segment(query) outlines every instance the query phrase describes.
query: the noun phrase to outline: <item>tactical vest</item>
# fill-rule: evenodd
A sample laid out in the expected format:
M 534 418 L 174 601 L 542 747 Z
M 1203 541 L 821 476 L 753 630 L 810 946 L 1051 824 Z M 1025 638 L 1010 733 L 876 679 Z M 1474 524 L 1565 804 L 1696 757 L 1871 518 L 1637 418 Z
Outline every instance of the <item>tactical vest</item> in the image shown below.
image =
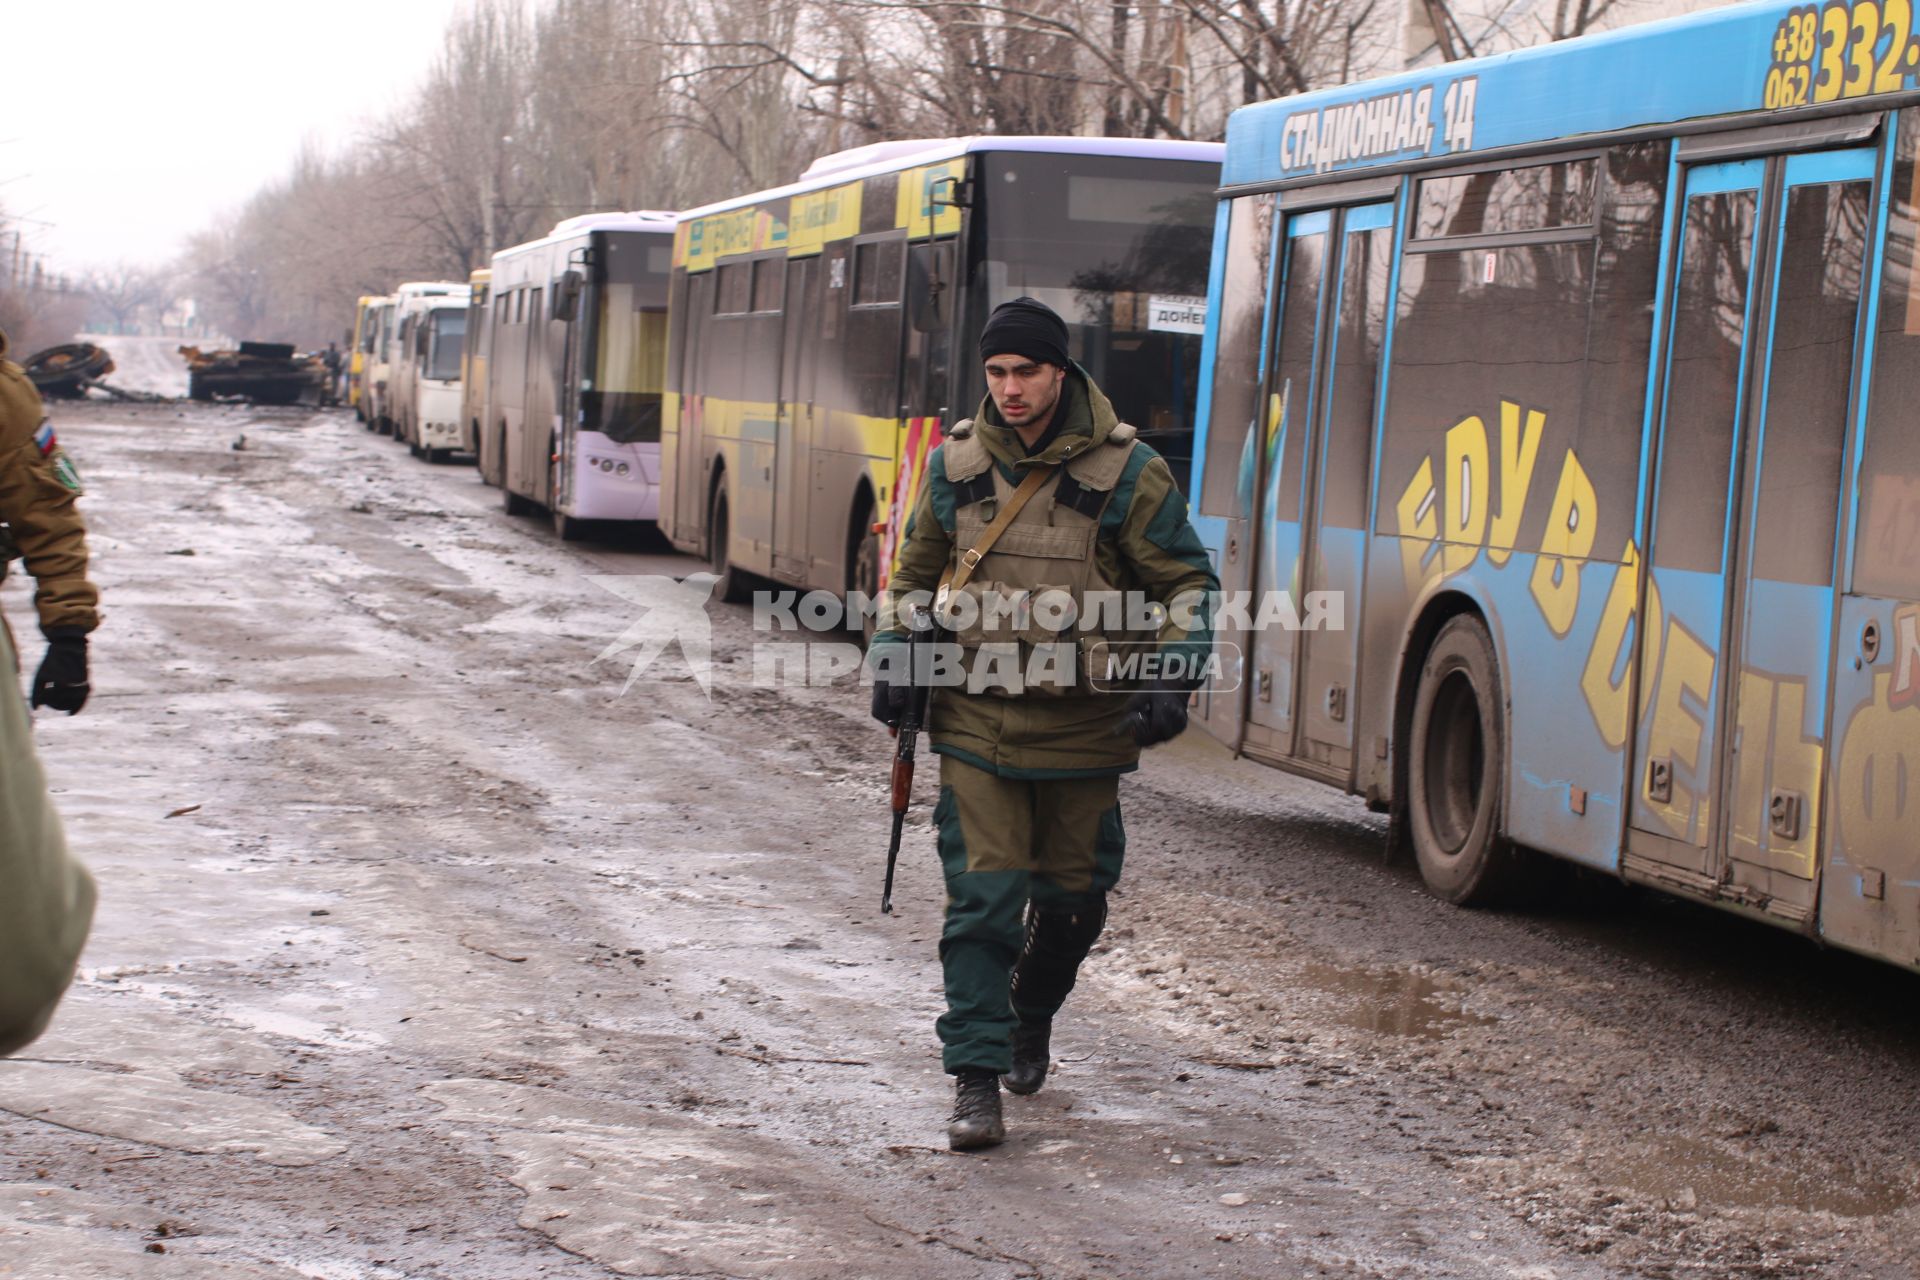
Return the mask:
M 1082 696 L 1131 688 L 1110 676 L 1115 645 L 1154 643 L 1158 627 L 1128 631 L 1125 603 L 1101 572 L 1095 557 L 1102 516 L 1136 446 L 1136 429 L 1124 423 L 1113 428 L 1103 442 L 1054 468 L 1057 477 L 1035 493 L 984 555 L 957 594 L 943 586 L 938 611 L 967 662 L 969 691 L 1000 696 Z M 942 449 L 945 474 L 955 493 L 954 557 L 946 580 L 1013 497 L 1017 485 L 1006 478 L 974 430 L 970 419 L 949 430 Z

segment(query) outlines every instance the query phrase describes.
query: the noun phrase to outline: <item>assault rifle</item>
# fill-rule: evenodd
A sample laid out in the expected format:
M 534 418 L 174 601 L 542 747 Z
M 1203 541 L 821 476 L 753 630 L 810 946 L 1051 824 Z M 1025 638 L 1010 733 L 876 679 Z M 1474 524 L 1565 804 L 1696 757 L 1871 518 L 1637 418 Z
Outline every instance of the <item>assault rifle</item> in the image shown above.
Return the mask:
M 924 727 L 930 705 L 933 646 L 939 633 L 929 608 L 923 606 L 911 606 L 908 619 L 908 676 L 910 683 L 908 702 L 894 731 L 896 742 L 891 774 L 892 825 L 883 887 L 882 914 L 891 914 L 893 884 L 912 787 L 918 736 Z

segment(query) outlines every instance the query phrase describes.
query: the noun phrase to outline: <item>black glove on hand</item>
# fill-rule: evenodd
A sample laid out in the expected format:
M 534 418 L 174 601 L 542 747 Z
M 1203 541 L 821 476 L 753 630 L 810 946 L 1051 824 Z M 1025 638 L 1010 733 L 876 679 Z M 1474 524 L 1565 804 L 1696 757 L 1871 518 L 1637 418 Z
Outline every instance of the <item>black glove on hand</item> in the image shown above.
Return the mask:
M 1131 733 L 1138 745 L 1144 748 L 1171 740 L 1187 729 L 1189 690 L 1161 685 L 1156 685 L 1150 689 L 1134 694 L 1127 704 L 1127 714 L 1117 733 Z
M 907 708 L 912 686 L 891 683 L 884 678 L 876 677 L 872 689 L 871 713 L 874 718 L 891 729 L 897 727 Z
M 63 629 L 49 636 L 48 649 L 32 683 L 31 706 L 35 708 L 46 707 L 72 715 L 78 713 L 87 701 L 90 691 L 88 668 L 88 644 L 85 634 Z

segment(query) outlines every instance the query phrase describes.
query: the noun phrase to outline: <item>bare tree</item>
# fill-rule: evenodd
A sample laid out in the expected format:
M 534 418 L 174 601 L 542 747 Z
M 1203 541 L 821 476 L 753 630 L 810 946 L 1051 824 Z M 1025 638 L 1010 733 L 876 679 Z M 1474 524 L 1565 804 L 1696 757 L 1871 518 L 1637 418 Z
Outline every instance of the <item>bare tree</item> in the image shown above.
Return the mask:
M 97 312 L 104 313 L 114 332 L 124 332 L 138 323 L 141 313 L 163 305 L 167 301 L 165 283 L 161 275 L 151 268 L 123 261 L 94 272 L 86 278 L 84 287 Z

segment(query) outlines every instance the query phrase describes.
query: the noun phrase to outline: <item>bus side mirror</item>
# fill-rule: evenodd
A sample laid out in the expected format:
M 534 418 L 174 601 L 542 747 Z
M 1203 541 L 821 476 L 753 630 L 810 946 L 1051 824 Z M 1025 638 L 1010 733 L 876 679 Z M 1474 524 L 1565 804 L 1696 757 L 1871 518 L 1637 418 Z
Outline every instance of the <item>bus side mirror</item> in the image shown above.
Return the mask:
M 583 276 L 579 271 L 571 269 L 555 280 L 551 293 L 551 319 L 564 322 L 570 322 L 574 317 L 583 286 Z
M 943 244 L 913 246 L 909 254 L 908 293 L 912 328 L 921 333 L 936 332 L 949 326 L 951 314 L 952 245 Z
M 929 204 L 932 212 L 936 214 L 944 210 L 970 207 L 972 200 L 972 183 L 955 175 L 948 175 L 934 180 L 928 187 Z

